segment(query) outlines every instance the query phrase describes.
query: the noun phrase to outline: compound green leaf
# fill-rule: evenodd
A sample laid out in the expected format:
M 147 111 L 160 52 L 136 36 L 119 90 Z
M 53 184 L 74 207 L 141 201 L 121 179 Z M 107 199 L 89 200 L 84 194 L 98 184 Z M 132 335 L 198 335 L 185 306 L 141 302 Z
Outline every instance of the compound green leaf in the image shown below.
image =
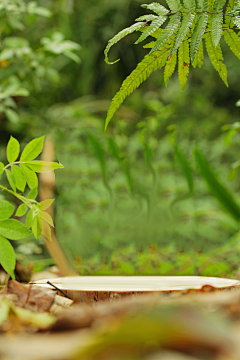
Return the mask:
M 21 164 L 21 167 L 23 171 L 26 181 L 30 189 L 34 189 L 34 188 L 38 187 L 38 180 L 37 176 L 34 171 L 31 170 L 27 165 L 23 164 Z
M 196 24 L 193 31 L 190 46 L 190 50 L 191 60 L 193 61 L 202 41 L 208 22 L 208 15 L 207 13 L 203 13 L 202 15 L 201 13 Z
M 224 63 L 223 62 L 223 57 L 220 45 L 218 44 L 216 48 L 215 47 L 212 40 L 210 33 L 206 33 L 208 34 L 205 34 L 205 41 L 206 47 L 210 60 L 212 63 L 214 67 L 219 74 L 222 79 L 226 85 L 227 86 L 228 86 L 227 77 L 227 69 Z
M 15 265 L 16 267 L 16 262 L 14 250 L 12 246 L 8 240 L 2 236 L 0 234 L 0 263 L 6 272 L 11 275 L 12 278 L 15 279 L 14 273 Z
M 183 17 L 181 25 L 176 35 L 174 43 L 172 48 L 171 53 L 172 54 L 179 48 L 185 38 L 190 26 L 191 26 L 195 17 L 195 14 L 190 13 L 188 14 L 184 14 Z
M 120 60 L 120 59 L 117 60 L 113 62 L 109 62 L 108 58 L 108 54 L 110 50 L 111 47 L 118 42 L 123 38 L 129 34 L 130 34 L 138 30 L 140 30 L 143 25 L 142 23 L 136 23 L 138 24 L 133 24 L 133 25 L 121 31 L 111 39 L 108 42 L 106 49 L 104 50 L 105 58 L 105 62 L 108 64 L 113 64 Z
M 166 0 L 167 3 L 169 7 L 172 12 L 177 12 L 177 11 L 181 10 L 181 6 L 182 8 L 180 0 Z
M 0 200 L 0 221 L 3 220 L 9 219 L 12 215 L 14 211 L 14 206 L 7 201 L 3 200 Z
M 200 69 L 202 67 L 203 63 L 204 56 L 203 49 L 203 42 L 201 41 L 199 48 L 196 54 L 192 63 L 192 66 L 195 68 L 197 65 Z
M 14 181 L 15 184 L 17 189 L 23 192 L 24 192 L 26 185 L 26 180 L 24 174 L 22 170 L 19 166 L 15 165 L 13 165 L 12 168 L 12 173 Z
M 39 173 L 45 173 L 50 172 L 57 169 L 63 168 L 65 167 L 61 164 L 54 162 L 48 162 L 37 160 L 33 160 L 35 161 L 25 161 L 25 165 L 33 171 Z
M 44 136 L 37 138 L 29 142 L 25 147 L 20 158 L 21 163 L 22 162 L 29 161 L 34 159 L 42 152 L 44 140 Z
M 223 17 L 223 13 L 222 12 L 218 12 L 220 13 L 214 14 L 212 16 L 212 40 L 215 47 L 216 48 L 220 41 L 222 34 Z
M 168 82 L 170 78 L 173 74 L 174 73 L 177 61 L 177 52 L 176 52 L 169 56 L 169 57 L 166 63 L 166 65 L 164 71 L 164 81 L 166 88 L 168 83 Z
M 149 10 L 152 10 L 154 12 L 158 15 L 165 15 L 169 13 L 169 10 L 168 10 L 163 6 L 158 3 L 152 3 L 150 4 L 144 4 L 140 5 L 144 8 L 145 8 Z
M 189 45 L 188 41 L 184 41 L 181 45 L 178 51 L 178 73 L 181 91 L 182 92 L 186 84 L 188 75 L 189 73 L 190 58 L 189 53 Z
M 240 40 L 239 36 L 235 33 L 235 31 L 231 29 L 226 29 L 228 30 L 224 30 L 224 37 L 225 41 L 228 45 L 233 53 L 240 59 Z
M 9 162 L 10 163 L 15 162 L 18 157 L 20 150 L 20 145 L 18 141 L 18 140 L 11 136 L 7 146 L 7 158 Z
M 15 216 L 20 217 L 21 217 L 26 214 L 27 210 L 28 210 L 28 206 L 25 204 L 21 204 L 18 208 L 16 212 Z
M 159 16 L 153 21 L 152 21 L 151 25 L 147 27 L 147 28 L 141 35 L 135 43 L 136 44 L 140 43 L 153 33 L 166 21 L 167 17 L 165 16 Z
M 146 21 L 144 22 L 148 21 L 152 21 L 158 18 L 158 16 L 151 14 L 147 14 L 149 15 L 144 15 L 137 18 L 135 21 Z
M 162 47 L 165 44 L 175 31 L 179 25 L 181 18 L 181 13 L 179 12 L 174 15 L 173 15 L 168 24 L 164 30 L 158 38 L 153 48 L 151 49 L 150 54 L 155 51 L 156 51 Z
M 18 240 L 26 237 L 30 235 L 31 235 L 31 231 L 23 224 L 19 221 L 14 219 L 10 219 L 6 220 L 0 221 L 0 235 L 12 240 Z
M 16 187 L 13 175 L 8 169 L 4 170 L 6 171 L 7 178 L 9 183 L 11 187 L 14 191 L 15 193 L 16 191 Z

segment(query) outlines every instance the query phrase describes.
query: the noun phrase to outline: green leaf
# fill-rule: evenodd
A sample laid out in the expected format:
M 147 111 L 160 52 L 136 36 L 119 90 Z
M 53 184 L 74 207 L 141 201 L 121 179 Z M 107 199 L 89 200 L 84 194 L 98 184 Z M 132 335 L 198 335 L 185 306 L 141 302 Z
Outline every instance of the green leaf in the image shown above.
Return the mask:
M 46 200 L 45 200 L 39 203 L 39 209 L 42 210 L 46 210 L 51 206 L 54 201 L 54 199 L 48 199 Z
M 18 208 L 16 213 L 15 216 L 20 217 L 22 217 L 27 212 L 28 208 L 29 207 L 25 204 L 21 204 Z
M 181 10 L 181 6 L 182 8 L 180 0 L 166 0 L 167 3 L 172 12 L 176 12 L 180 10 Z
M 235 16 L 232 21 L 233 21 L 234 25 L 236 25 L 240 30 L 240 17 L 239 16 Z
M 17 189 L 23 192 L 24 192 L 26 185 L 26 180 L 24 174 L 22 170 L 19 166 L 15 165 L 13 165 L 12 168 L 12 173 L 14 181 L 15 184 Z
M 168 24 L 162 33 L 158 38 L 155 44 L 155 45 L 150 52 L 150 54 L 155 51 L 156 51 L 162 47 L 172 35 L 175 31 L 179 25 L 181 18 L 181 13 L 179 12 L 174 15 L 171 18 Z
M 20 146 L 18 140 L 14 138 L 11 136 L 7 146 L 7 158 L 9 162 L 9 163 L 13 163 L 18 157 L 20 150 Z
M 223 62 L 223 57 L 221 49 L 219 43 L 215 49 L 210 33 L 206 33 L 208 34 L 205 34 L 205 41 L 206 47 L 210 60 L 212 63 L 214 67 L 219 74 L 222 79 L 226 85 L 227 86 L 228 86 L 227 77 L 227 69 L 224 63 Z
M 27 228 L 31 228 L 33 224 L 35 216 L 34 217 L 34 212 L 32 209 L 30 210 L 29 211 L 26 218 L 26 226 Z
M 203 63 L 204 56 L 203 49 L 203 42 L 201 42 L 198 50 L 196 54 L 192 63 L 192 67 L 193 65 L 194 69 L 197 65 L 200 69 L 202 67 Z
M 240 39 L 238 35 L 236 34 L 234 30 L 228 29 L 226 30 L 224 30 L 224 37 L 225 41 L 228 45 L 233 53 L 240 59 Z
M 41 234 L 42 230 L 41 219 L 40 220 L 39 216 L 36 216 L 33 221 L 32 227 L 32 231 L 36 239 L 38 239 Z
M 38 188 L 36 188 L 38 187 L 34 188 L 31 190 L 30 191 L 27 197 L 29 199 L 35 200 L 38 194 Z
M 116 35 L 111 39 L 108 42 L 106 49 L 104 50 L 105 58 L 105 62 L 108 64 L 113 64 L 120 60 L 120 59 L 117 60 L 113 62 L 109 62 L 108 58 L 108 54 L 110 50 L 111 47 L 118 42 L 124 37 L 138 30 L 142 27 L 142 23 L 136 23 L 138 24 L 133 24 L 133 25 L 123 30 Z
M 165 15 L 169 13 L 169 10 L 168 10 L 163 6 L 158 3 L 152 3 L 150 4 L 144 4 L 140 5 L 144 8 L 145 8 L 149 10 L 152 10 L 154 12 L 158 15 Z
M 23 171 L 26 181 L 30 189 L 34 189 L 34 188 L 38 187 L 38 180 L 37 176 L 34 171 L 31 170 L 27 165 L 23 164 L 21 164 L 21 167 Z
M 0 163 L 0 174 L 2 174 L 4 170 L 4 165 L 1 161 Z
M 219 202 L 226 211 L 239 223 L 240 217 L 240 207 L 236 202 L 233 196 L 229 191 L 218 179 L 216 175 L 211 168 L 209 164 L 199 149 L 195 149 L 195 159 L 198 167 L 212 194 Z
M 168 82 L 170 78 L 173 74 L 176 66 L 177 60 L 177 52 L 176 52 L 172 55 L 170 55 L 166 63 L 166 65 L 164 71 L 164 81 L 166 88 L 168 83 Z
M 220 41 L 222 34 L 223 17 L 223 13 L 221 12 L 217 13 L 219 14 L 213 14 L 212 17 L 212 40 L 215 47 L 216 48 Z
M 193 61 L 202 41 L 203 36 L 205 32 L 208 22 L 208 15 L 207 13 L 203 13 L 202 15 L 201 13 L 196 24 L 193 31 L 191 39 L 190 50 L 191 60 Z
M 41 152 L 43 148 L 44 138 L 44 136 L 42 136 L 31 141 L 26 145 L 22 153 L 20 160 L 22 162 L 29 161 L 35 159 Z
M 181 45 L 178 51 L 178 73 L 181 91 L 182 92 L 186 84 L 188 75 L 189 73 L 190 58 L 189 53 L 189 45 L 188 41 L 184 41 Z
M 149 22 L 147 21 L 152 21 L 158 18 L 158 16 L 150 14 L 151 15 L 145 15 L 141 16 L 134 20 L 137 21 L 145 21 Z
M 47 240 L 52 241 L 51 228 L 47 222 L 43 220 L 41 222 L 42 230 L 42 234 Z
M 44 173 L 52 171 L 57 169 L 64 168 L 64 167 L 62 164 L 54 162 L 48 162 L 35 160 L 33 161 L 25 161 L 25 165 L 33 171 L 39 173 Z
M 41 211 L 39 213 L 39 217 L 44 220 L 48 223 L 53 227 L 54 227 L 53 219 L 52 218 L 47 212 Z
M 127 96 L 131 94 L 135 89 L 139 87 L 141 83 L 147 79 L 151 74 L 153 72 L 158 69 L 163 67 L 166 63 L 169 53 L 169 49 L 167 46 L 164 50 L 158 51 L 153 54 L 149 54 L 145 56 L 143 60 L 138 64 L 136 68 L 124 81 L 118 93 L 113 98 L 107 114 L 107 117 L 105 123 L 105 130 L 108 124 L 116 111 Z
M 19 221 L 14 219 L 10 219 L 6 220 L 0 221 L 0 235 L 12 240 L 18 240 L 26 237 L 30 235 L 31 235 L 31 231 L 23 224 Z
M 195 17 L 195 14 L 194 14 L 188 13 L 190 14 L 184 14 L 183 17 L 181 25 L 176 35 L 174 43 L 172 48 L 171 53 L 172 54 L 179 48 L 185 38 L 190 26 L 191 26 Z
M 6 171 L 7 178 L 9 183 L 11 187 L 14 191 L 15 192 L 16 192 L 16 188 L 14 179 L 12 174 L 8 169 L 4 170 Z
M 147 27 L 147 28 L 141 35 L 135 43 L 136 44 L 140 43 L 153 33 L 166 21 L 167 17 L 165 16 L 158 16 L 156 20 L 152 21 L 151 25 Z
M 14 211 L 14 206 L 7 201 L 3 200 L 0 200 L 0 221 L 3 220 L 9 219 L 12 215 Z
M 14 271 L 16 264 L 15 255 L 14 250 L 12 246 L 8 240 L 0 235 L 0 263 L 6 272 L 10 274 L 13 279 L 15 279 L 14 272 Z

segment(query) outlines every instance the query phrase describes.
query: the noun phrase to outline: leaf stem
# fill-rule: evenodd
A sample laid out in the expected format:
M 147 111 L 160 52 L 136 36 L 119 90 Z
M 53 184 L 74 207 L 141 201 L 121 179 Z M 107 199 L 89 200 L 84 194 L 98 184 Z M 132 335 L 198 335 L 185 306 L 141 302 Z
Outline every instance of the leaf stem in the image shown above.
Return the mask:
M 17 161 L 15 162 L 9 163 L 9 164 L 5 166 L 3 170 L 5 171 L 5 170 L 13 165 L 19 164 L 23 164 L 26 162 Z

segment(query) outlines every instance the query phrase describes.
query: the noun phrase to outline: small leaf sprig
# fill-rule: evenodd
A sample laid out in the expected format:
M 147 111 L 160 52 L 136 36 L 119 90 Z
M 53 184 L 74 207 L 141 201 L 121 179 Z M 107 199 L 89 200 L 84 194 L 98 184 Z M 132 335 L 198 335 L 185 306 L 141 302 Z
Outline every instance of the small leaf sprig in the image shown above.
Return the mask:
M 18 208 L 15 214 L 16 217 L 21 217 L 26 214 L 26 221 L 25 225 L 18 220 L 11 218 L 15 210 L 14 206 L 6 200 L 0 200 L 0 263 L 7 273 L 9 273 L 14 279 L 14 270 L 16 262 L 15 258 L 14 249 L 8 240 L 18 240 L 27 237 L 33 233 L 36 239 L 42 234 L 47 239 L 51 242 L 51 227 L 54 227 L 53 220 L 46 210 L 50 207 L 55 199 L 48 199 L 39 203 L 35 200 L 38 194 L 38 178 L 36 173 L 44 173 L 63 168 L 63 165 L 56 162 L 48 162 L 35 160 L 42 152 L 44 141 L 44 135 L 31 141 L 27 144 L 23 150 L 19 160 L 20 149 L 20 145 L 17 139 L 11 137 L 7 146 L 6 153 L 8 162 L 7 166 L 0 162 L 0 175 L 5 173 L 11 189 L 4 186 L 0 185 L 0 189 L 6 191 L 19 199 L 22 203 Z M 31 189 L 26 197 L 24 192 L 27 185 Z

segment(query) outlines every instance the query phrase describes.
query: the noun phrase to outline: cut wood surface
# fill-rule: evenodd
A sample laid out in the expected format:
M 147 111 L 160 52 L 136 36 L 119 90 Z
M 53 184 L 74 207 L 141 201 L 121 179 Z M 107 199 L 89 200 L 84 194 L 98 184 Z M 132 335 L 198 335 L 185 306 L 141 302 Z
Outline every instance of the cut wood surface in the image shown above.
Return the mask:
M 41 280 L 31 283 L 37 286 L 48 288 L 53 288 L 48 282 L 54 285 L 59 289 L 64 291 L 70 297 L 79 302 L 85 302 L 87 303 L 102 300 L 112 299 L 131 295 L 137 295 L 149 293 L 160 293 L 183 292 L 187 292 L 188 290 L 203 291 L 210 291 L 215 288 L 223 290 L 240 287 L 240 282 L 237 280 L 209 277 L 187 276 L 80 276 L 76 277 L 67 277 L 52 279 Z

